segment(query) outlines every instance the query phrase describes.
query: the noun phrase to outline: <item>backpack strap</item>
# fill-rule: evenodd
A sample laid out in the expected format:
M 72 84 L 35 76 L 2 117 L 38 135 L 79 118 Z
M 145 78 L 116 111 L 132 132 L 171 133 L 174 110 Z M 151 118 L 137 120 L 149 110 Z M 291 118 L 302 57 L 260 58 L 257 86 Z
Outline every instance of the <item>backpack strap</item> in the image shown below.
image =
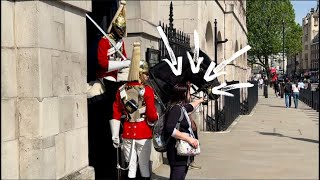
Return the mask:
M 181 121 L 183 120 L 183 112 L 181 107 L 180 106 L 179 104 L 180 110 L 180 116 L 178 121 L 175 127 L 175 129 L 179 130 Z M 170 141 L 171 137 L 170 135 L 166 142 L 167 145 L 169 141 Z

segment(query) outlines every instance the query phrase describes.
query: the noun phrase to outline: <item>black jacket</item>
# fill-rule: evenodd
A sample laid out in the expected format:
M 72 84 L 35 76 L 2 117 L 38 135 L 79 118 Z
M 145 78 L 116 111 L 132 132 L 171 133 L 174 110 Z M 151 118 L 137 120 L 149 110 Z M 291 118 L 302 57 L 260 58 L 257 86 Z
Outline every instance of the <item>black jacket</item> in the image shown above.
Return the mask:
M 168 143 L 167 148 L 167 156 L 169 163 L 169 165 L 173 166 L 178 165 L 187 165 L 188 157 L 186 156 L 178 156 L 177 153 L 175 146 L 176 142 L 176 138 L 171 137 Z M 176 105 L 171 108 L 172 109 L 168 112 L 165 125 L 165 138 L 169 138 L 173 132 L 176 125 L 179 119 L 180 115 L 180 105 Z M 180 126 L 179 131 L 182 132 L 189 133 L 188 129 L 189 125 L 185 115 L 183 115 L 183 118 L 180 124 Z M 188 113 L 189 112 L 193 111 L 193 106 L 190 104 L 183 105 Z

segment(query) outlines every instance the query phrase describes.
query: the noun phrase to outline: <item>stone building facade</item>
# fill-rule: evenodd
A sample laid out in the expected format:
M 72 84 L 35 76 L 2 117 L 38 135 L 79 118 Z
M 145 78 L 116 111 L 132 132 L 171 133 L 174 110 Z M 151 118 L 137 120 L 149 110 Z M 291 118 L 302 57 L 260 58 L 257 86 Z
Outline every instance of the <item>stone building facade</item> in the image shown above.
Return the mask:
M 311 48 L 311 70 L 314 71 L 319 71 L 319 32 L 314 38 L 312 41 Z
M 302 58 L 300 63 L 302 67 L 300 70 L 302 73 L 310 71 L 312 68 L 312 64 L 311 60 L 312 58 L 311 53 L 312 49 L 311 48 L 312 42 L 316 35 L 318 34 L 319 30 L 319 8 L 314 9 L 313 7 L 308 14 L 302 20 L 303 35 L 302 40 L 302 44 L 303 48 L 302 53 Z
M 55 1 L 19 1 L 3 0 L 1 4 L 1 117 L 1 166 L 1 179 L 90 179 L 94 177 L 94 171 L 88 164 L 88 115 L 86 94 L 87 76 L 87 23 L 85 14 L 92 11 L 92 0 L 76 1 L 67 0 Z M 183 31 L 191 36 L 191 43 L 193 47 L 193 31 L 197 30 L 200 36 L 200 47 L 214 60 L 214 23 L 217 18 L 218 40 L 228 39 L 227 43 L 218 45 L 218 63 L 230 57 L 237 51 L 247 45 L 246 10 L 246 1 L 173 1 L 174 15 L 174 27 Z M 156 29 L 160 21 L 168 23 L 170 1 L 127 1 L 127 36 L 125 40 L 128 57 L 131 57 L 133 41 L 141 41 L 141 53 L 148 48 L 158 49 L 158 42 L 160 37 Z M 222 81 L 235 81 L 246 82 L 249 78 L 246 53 L 225 68 L 227 75 L 218 79 Z M 153 170 L 162 163 L 161 154 L 152 150 L 151 160 Z M 246 98 L 246 92 L 241 89 L 241 102 Z M 200 127 L 202 127 L 199 116 L 200 112 L 196 114 Z M 221 110 L 223 98 L 219 98 Z M 146 59 L 144 52 L 141 59 Z
M 1 109 L 1 179 L 59 179 L 63 178 L 86 179 L 94 178 L 94 173 L 92 168 L 88 166 L 87 116 L 86 79 L 87 74 L 86 69 L 86 12 L 91 11 L 91 1 L 5 1 L 1 2 Z

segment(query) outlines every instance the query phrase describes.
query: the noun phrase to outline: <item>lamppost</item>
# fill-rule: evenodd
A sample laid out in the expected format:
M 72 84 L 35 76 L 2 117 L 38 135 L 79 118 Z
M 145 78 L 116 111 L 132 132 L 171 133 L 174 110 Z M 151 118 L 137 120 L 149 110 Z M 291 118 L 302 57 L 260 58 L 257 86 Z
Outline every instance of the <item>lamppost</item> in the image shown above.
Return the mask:
M 218 41 L 217 36 L 217 21 L 215 18 L 214 25 L 214 39 L 215 45 L 214 43 L 215 48 L 214 46 L 215 50 L 215 61 L 216 67 L 218 63 L 217 62 L 217 48 L 218 44 L 224 43 L 228 41 L 228 39 L 226 39 L 223 41 Z M 215 120 L 216 130 L 217 132 L 219 127 L 218 124 L 218 102 L 216 98 L 215 100 Z
M 285 74 L 284 67 L 284 23 L 285 23 L 283 19 L 282 24 L 282 41 L 283 39 L 282 48 L 282 54 L 283 58 L 282 56 L 283 60 L 283 67 L 282 65 L 283 72 L 283 76 Z

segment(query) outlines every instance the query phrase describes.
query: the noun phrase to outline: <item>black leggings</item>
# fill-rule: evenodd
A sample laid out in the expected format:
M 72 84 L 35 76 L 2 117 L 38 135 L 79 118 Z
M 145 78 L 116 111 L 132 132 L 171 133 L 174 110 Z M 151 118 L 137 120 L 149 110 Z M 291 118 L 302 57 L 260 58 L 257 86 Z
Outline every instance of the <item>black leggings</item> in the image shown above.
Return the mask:
M 182 165 L 180 166 L 170 166 L 170 180 L 185 180 L 186 175 L 187 175 L 188 170 L 188 166 L 186 165 Z

